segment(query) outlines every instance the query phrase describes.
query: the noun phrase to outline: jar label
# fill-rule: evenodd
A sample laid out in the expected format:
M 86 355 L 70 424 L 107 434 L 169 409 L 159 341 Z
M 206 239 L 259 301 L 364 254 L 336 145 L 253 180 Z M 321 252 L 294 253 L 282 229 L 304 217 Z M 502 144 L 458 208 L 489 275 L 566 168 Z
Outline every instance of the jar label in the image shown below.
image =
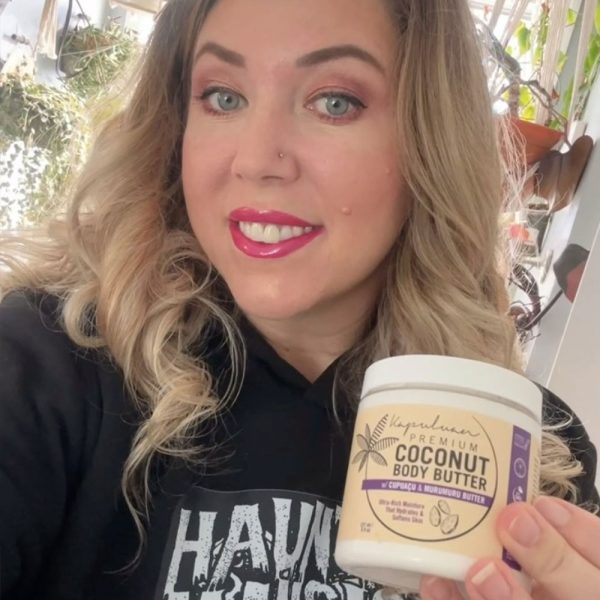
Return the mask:
M 510 501 L 529 501 L 538 493 L 539 463 L 539 441 L 524 429 L 497 418 L 451 407 L 422 404 L 390 404 L 361 409 L 358 414 L 351 453 L 338 540 L 355 540 L 397 542 L 420 545 L 431 544 L 437 549 L 477 557 L 485 547 L 486 553 L 500 556 L 515 569 L 519 566 L 501 548 L 494 531 L 495 515 Z

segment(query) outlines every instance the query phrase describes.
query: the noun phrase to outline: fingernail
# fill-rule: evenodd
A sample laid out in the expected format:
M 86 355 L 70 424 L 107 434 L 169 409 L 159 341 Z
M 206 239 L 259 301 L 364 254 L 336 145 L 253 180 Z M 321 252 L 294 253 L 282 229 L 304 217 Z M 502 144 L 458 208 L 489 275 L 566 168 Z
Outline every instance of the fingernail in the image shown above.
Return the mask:
M 523 513 L 514 519 L 509 526 L 508 531 L 512 538 L 520 544 L 527 547 L 535 545 L 539 540 L 541 536 L 541 529 L 533 518 L 528 513 Z
M 488 563 L 484 568 L 474 575 L 471 579 L 472 584 L 476 587 L 480 595 L 486 600 L 510 600 L 511 596 L 511 589 L 508 583 L 500 572 L 493 563 Z
M 571 518 L 570 512 L 557 501 L 546 497 L 541 497 L 534 504 L 535 508 L 553 525 L 559 528 L 565 526 Z
M 453 584 L 449 581 L 436 577 L 429 579 L 425 587 L 428 594 L 432 600 L 451 600 L 453 596 Z

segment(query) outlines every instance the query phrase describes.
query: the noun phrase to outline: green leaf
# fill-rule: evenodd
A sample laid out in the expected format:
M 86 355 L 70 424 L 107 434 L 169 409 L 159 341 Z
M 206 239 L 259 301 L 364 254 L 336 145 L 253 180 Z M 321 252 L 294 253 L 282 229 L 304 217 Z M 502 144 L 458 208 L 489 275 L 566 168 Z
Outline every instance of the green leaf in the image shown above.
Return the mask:
M 515 34 L 518 44 L 520 54 L 523 55 L 531 49 L 531 31 L 522 21 L 519 25 Z
M 548 127 L 552 129 L 560 131 L 561 129 L 562 131 L 562 124 L 558 119 L 554 118 L 547 123 Z
M 561 51 L 559 53 L 559 58 L 557 64 L 557 71 L 559 75 L 562 71 L 566 63 L 568 56 L 565 52 Z
M 578 12 L 570 8 L 568 10 L 567 17 L 567 21 L 566 25 L 568 26 L 572 26 L 576 23 L 578 15 Z
M 595 28 L 597 33 L 600 34 L 600 1 L 597 5 L 595 13 Z
M 529 105 L 533 100 L 533 96 L 529 87 L 525 86 L 521 86 L 519 96 L 519 102 L 520 106 L 525 107 Z
M 543 47 L 541 46 L 537 46 L 534 51 L 533 58 L 533 63 L 535 67 L 539 67 L 542 63 L 543 55 Z
M 542 6 L 542 15 L 540 20 L 539 39 L 540 44 L 543 46 L 546 44 L 548 31 L 549 27 L 549 8 L 544 3 Z
M 521 113 L 521 117 L 523 120 L 530 121 L 534 121 L 536 116 L 536 108 L 534 104 L 530 104 L 530 105 L 524 108 Z
M 590 44 L 588 52 L 584 64 L 584 72 L 586 75 L 590 73 L 594 67 L 600 53 L 600 43 L 598 43 L 598 39 L 595 35 Z
M 562 96 L 563 98 L 563 107 L 562 112 L 563 116 L 567 117 L 573 94 L 574 80 L 572 77 L 568 87 Z

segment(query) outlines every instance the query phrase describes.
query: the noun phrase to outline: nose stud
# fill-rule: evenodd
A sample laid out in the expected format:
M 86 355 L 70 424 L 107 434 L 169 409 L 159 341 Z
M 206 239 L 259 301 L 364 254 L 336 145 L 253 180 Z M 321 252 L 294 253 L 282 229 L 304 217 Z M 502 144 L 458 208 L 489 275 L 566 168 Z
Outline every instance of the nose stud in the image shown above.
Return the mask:
M 279 153 L 278 155 L 280 159 L 283 159 L 285 157 L 284 153 L 280 152 Z

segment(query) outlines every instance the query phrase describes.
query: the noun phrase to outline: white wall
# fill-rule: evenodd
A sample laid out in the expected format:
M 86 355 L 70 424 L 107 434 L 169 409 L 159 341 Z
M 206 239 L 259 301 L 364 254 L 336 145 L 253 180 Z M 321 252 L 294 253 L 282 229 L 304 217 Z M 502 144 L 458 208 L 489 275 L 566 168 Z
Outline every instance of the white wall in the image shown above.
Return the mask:
M 600 150 L 597 143 L 600 138 L 600 77 L 595 83 L 590 96 L 584 117 L 587 127 L 586 133 L 592 137 L 596 143 L 581 182 L 571 205 L 555 214 L 544 247 L 553 251 L 555 261 L 568 243 L 576 243 L 587 249 L 594 247 L 594 252 L 590 259 L 574 305 L 563 296 L 541 321 L 538 337 L 534 342 L 530 353 L 527 371 L 529 377 L 547 386 L 560 396 L 574 409 L 588 430 L 595 445 L 600 449 L 600 315 L 596 307 L 600 307 L 600 245 L 597 234 L 600 221 Z M 559 289 L 552 272 L 541 287 L 542 295 L 548 300 Z M 596 482 L 600 488 L 600 473 Z
M 592 245 L 600 219 L 600 203 L 597 198 L 600 187 L 600 153 L 595 146 L 578 189 L 571 205 L 555 214 L 543 248 L 552 250 L 556 259 L 568 243 L 576 243 L 588 249 Z M 530 355 L 527 372 L 529 376 L 544 384 L 548 381 L 558 346 L 563 335 L 571 307 L 570 303 L 562 297 L 541 322 L 540 335 L 536 340 Z M 600 138 L 600 77 L 595 83 L 586 111 L 585 120 L 588 124 L 586 132 L 596 141 Z M 559 289 L 552 272 L 541 287 L 541 292 L 546 298 L 550 298 Z
M 548 380 L 548 386 L 561 397 L 565 398 L 584 423 L 591 438 L 600 450 L 600 286 L 600 228 L 599 226 L 579 289 L 568 318 L 564 334 L 561 340 Z M 597 473 L 596 482 L 600 488 L 600 473 Z

